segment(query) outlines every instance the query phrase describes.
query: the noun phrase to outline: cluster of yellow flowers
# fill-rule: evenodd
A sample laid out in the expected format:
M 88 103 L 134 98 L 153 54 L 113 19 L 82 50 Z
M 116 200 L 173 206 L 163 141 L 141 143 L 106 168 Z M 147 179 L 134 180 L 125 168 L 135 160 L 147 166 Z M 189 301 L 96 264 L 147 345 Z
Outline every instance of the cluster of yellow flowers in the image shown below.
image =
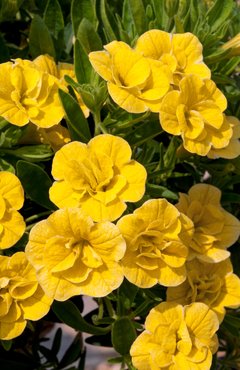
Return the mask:
M 140 288 L 147 288 L 159 283 L 167 287 L 167 302 L 161 304 L 151 311 L 146 322 L 146 329 L 133 344 L 131 351 L 133 362 L 138 369 L 155 368 L 154 362 L 159 368 L 179 369 L 179 363 L 208 369 L 212 355 L 217 347 L 216 331 L 225 314 L 225 307 L 240 307 L 240 280 L 233 272 L 227 248 L 238 239 L 240 231 L 239 221 L 221 207 L 219 190 L 213 186 L 205 184 L 197 184 L 190 189 L 189 194 L 180 194 L 180 201 L 174 206 L 164 199 L 153 199 L 146 202 L 132 213 L 120 218 L 126 208 L 126 201 L 135 202 L 141 199 L 145 191 L 146 171 L 143 166 L 131 158 L 131 148 L 124 139 L 104 133 L 96 137 L 87 144 L 72 142 L 64 146 L 55 154 L 52 171 L 55 181 L 50 190 L 50 199 L 61 208 L 33 227 L 30 233 L 26 251 L 17 253 L 10 257 L 1 256 L 1 298 L 0 339 L 8 339 L 19 335 L 25 328 L 27 319 L 36 320 L 46 314 L 53 299 L 63 301 L 75 295 L 84 294 L 95 297 L 105 296 L 121 285 L 124 276 Z M 24 221 L 16 210 L 23 205 L 23 192 L 19 180 L 11 173 L 1 171 L 1 209 L 5 209 L 1 221 L 1 248 L 9 248 L 20 238 L 25 229 Z M 169 331 L 163 335 L 167 325 Z M 117 224 L 110 222 L 119 219 Z
M 75 77 L 72 65 L 62 64 L 56 65 L 50 56 L 41 56 L 32 61 L 18 59 L 0 65 L 0 99 L 0 115 L 13 124 L 23 126 L 29 123 L 31 135 L 35 135 L 42 142 L 49 142 L 57 151 L 52 162 L 52 175 L 55 180 L 49 191 L 49 198 L 59 208 L 46 219 L 35 224 L 31 230 L 25 252 L 18 252 L 9 257 L 0 255 L 0 339 L 10 339 L 22 334 L 28 320 L 38 320 L 47 313 L 53 300 L 64 301 L 76 295 L 85 294 L 94 297 L 104 297 L 120 286 L 124 277 L 140 288 L 151 288 L 157 283 L 167 287 L 167 300 L 150 311 L 145 324 L 146 328 L 134 342 L 130 351 L 134 366 L 140 370 L 210 369 L 213 354 L 217 351 L 218 343 L 216 333 L 225 315 L 225 307 L 235 308 L 240 306 L 240 280 L 233 272 L 228 248 L 236 242 L 240 234 L 240 221 L 221 207 L 221 191 L 209 184 L 195 184 L 186 195 L 181 193 L 177 205 L 172 205 L 165 199 L 149 199 L 131 214 L 123 214 L 127 208 L 126 202 L 139 202 L 144 195 L 147 173 L 143 165 L 132 158 L 131 146 L 122 138 L 108 134 L 98 135 L 90 140 L 88 144 L 70 140 L 65 128 L 59 125 L 64 113 L 58 94 L 58 88 L 68 91 L 63 75 Z M 120 107 L 132 113 L 140 113 L 148 110 L 159 113 L 161 125 L 167 133 L 182 136 L 184 148 L 190 152 L 214 157 L 233 158 L 240 154 L 240 124 L 237 118 L 224 116 L 227 100 L 211 79 L 210 71 L 203 61 L 201 44 L 195 36 L 189 33 L 172 35 L 158 30 L 150 30 L 138 38 L 135 49 L 120 41 L 114 41 L 105 46 L 106 51 L 91 52 L 89 58 L 94 68 L 107 82 L 109 94 Z M 25 230 L 25 221 L 18 211 L 24 203 L 23 189 L 17 176 L 3 170 L 0 174 L 0 249 L 10 248 L 21 238 Z M 86 116 L 90 113 L 78 94 L 77 98 Z
M 139 37 L 134 48 L 132 48 L 123 42 L 114 41 L 105 46 L 105 51 L 98 51 L 88 54 L 94 68 L 107 83 L 109 94 L 118 105 L 129 112 L 140 113 L 149 110 L 153 112 L 159 112 L 161 126 L 167 132 L 174 135 L 181 135 L 184 148 L 188 151 L 202 156 L 232 158 L 237 157 L 240 153 L 240 122 L 236 118 L 227 116 L 223 113 L 227 107 L 227 100 L 211 79 L 211 73 L 208 67 L 203 63 L 202 46 L 197 37 L 190 33 L 178 34 L 172 34 L 159 30 L 150 30 Z

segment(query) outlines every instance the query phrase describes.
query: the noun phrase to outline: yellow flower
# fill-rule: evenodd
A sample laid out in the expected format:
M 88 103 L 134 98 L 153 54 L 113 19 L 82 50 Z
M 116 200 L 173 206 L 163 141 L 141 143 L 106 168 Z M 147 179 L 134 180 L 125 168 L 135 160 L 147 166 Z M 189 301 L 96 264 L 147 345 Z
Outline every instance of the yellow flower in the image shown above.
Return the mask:
M 74 70 L 74 65 L 69 63 L 60 63 L 56 64 L 54 60 L 51 56 L 47 55 L 41 55 L 32 61 L 37 66 L 40 71 L 46 72 L 53 76 L 54 76 L 58 79 L 59 79 L 60 84 L 59 88 L 66 90 L 67 84 L 67 83 L 64 78 L 64 76 L 68 76 L 75 80 L 76 82 L 76 78 Z M 87 117 L 89 116 L 89 110 L 83 102 L 80 94 L 78 92 L 77 94 L 77 98 L 80 106 L 86 118 Z
M 208 305 L 217 315 L 220 322 L 222 321 L 226 313 L 224 307 L 235 308 L 240 307 L 240 280 L 237 275 L 233 274 L 232 266 L 230 260 L 228 259 L 219 263 L 212 264 L 201 262 L 196 259 L 190 261 L 186 264 L 187 270 L 187 280 L 177 287 L 171 287 L 167 289 L 167 300 L 177 303 L 185 305 L 195 302 L 202 302 Z
M 221 191 L 217 188 L 211 185 L 205 184 L 196 184 L 189 190 L 188 194 L 180 193 L 180 198 L 176 206 L 178 210 L 186 215 L 193 221 L 195 230 L 191 240 L 188 241 L 189 251 L 189 259 L 197 258 L 204 262 L 213 263 L 222 261 L 228 258 L 230 254 L 226 249 L 236 242 L 240 234 L 240 223 L 238 219 L 223 209 L 220 203 Z
M 185 227 L 183 217 L 177 209 L 165 199 L 154 199 L 146 202 L 132 214 L 124 216 L 118 221 L 117 225 L 126 241 L 127 247 L 125 255 L 121 262 L 124 272 L 125 277 L 131 282 L 136 285 L 143 288 L 147 288 L 159 283 L 165 286 L 174 286 L 179 284 L 185 280 L 186 276 L 185 263 L 188 253 L 188 249 L 183 243 L 181 238 L 183 232 L 187 233 L 186 229 L 191 229 L 192 225 L 191 221 L 185 218 L 188 227 Z
M 96 71 L 101 77 L 107 81 L 108 91 L 113 100 L 122 108 L 131 113 L 141 113 L 149 110 L 158 113 L 162 98 L 166 94 L 170 87 L 170 78 L 164 67 L 159 63 L 153 60 L 148 60 L 142 56 L 141 52 L 131 49 L 126 43 L 119 41 L 113 41 L 105 46 L 106 51 L 102 51 L 90 52 L 89 57 L 90 61 Z
M 240 122 L 236 117 L 232 116 L 225 116 L 225 119 L 228 123 L 232 129 L 233 133 L 228 145 L 225 147 L 221 149 L 214 149 L 214 148 L 209 151 L 207 155 L 208 157 L 214 159 L 219 158 L 223 158 L 232 159 L 238 157 L 240 154 Z
M 27 260 L 24 252 L 18 252 L 10 257 L 4 256 L 0 256 L 0 339 L 7 340 L 17 337 L 22 333 L 26 326 L 28 320 L 38 320 L 48 313 L 52 300 L 45 295 L 36 278 L 36 274 L 33 268 Z
M 203 63 L 202 46 L 197 37 L 191 33 L 176 34 L 172 34 L 156 29 L 148 31 L 141 35 L 137 41 L 135 50 L 142 53 L 142 56 L 159 61 L 169 69 L 173 73 L 173 78 L 172 82 L 176 85 L 178 85 L 181 79 L 185 76 L 190 74 L 197 75 L 202 78 L 211 78 L 211 73 L 208 67 Z
M 240 54 L 240 33 L 239 33 L 236 35 L 231 39 L 225 43 L 221 46 L 224 50 L 229 50 L 229 56 L 239 56 Z
M 64 145 L 71 141 L 70 135 L 68 130 L 60 124 L 51 127 L 46 129 L 38 127 L 36 125 L 29 123 L 27 128 L 20 140 L 19 144 L 49 144 L 55 153 L 58 150 Z
M 218 340 L 215 334 L 219 327 L 217 315 L 206 305 L 202 303 L 194 303 L 186 307 L 170 302 L 163 302 L 151 310 L 146 319 L 145 326 L 146 330 L 142 332 L 132 345 L 130 352 L 134 366 L 139 370 L 198 370 L 200 369 L 209 370 L 211 366 L 212 356 L 217 350 L 218 346 Z
M 65 207 L 80 207 L 96 221 L 102 221 L 107 220 L 112 221 L 120 217 L 126 208 L 125 202 L 135 202 L 141 199 L 145 191 L 146 171 L 144 167 L 134 160 L 131 160 L 131 149 L 128 143 L 122 138 L 106 134 L 92 138 L 87 145 L 80 142 L 71 142 L 60 149 L 55 155 L 53 160 L 52 175 L 56 180 L 50 189 L 50 200 L 60 208 Z
M 22 61 L 16 60 L 16 62 L 7 62 L 0 65 L 0 115 L 13 124 L 19 126 L 23 126 L 30 122 L 30 121 L 36 125 L 43 128 L 50 127 L 59 123 L 63 117 L 64 112 L 59 99 L 58 93 L 59 83 L 57 79 L 50 74 L 41 72 L 31 61 Z
M 219 149 L 226 147 L 229 143 L 232 136 L 232 129 L 229 122 L 224 119 L 223 111 L 227 108 L 226 98 L 216 86 L 214 82 L 210 80 L 201 80 L 198 76 L 190 75 L 182 79 L 179 85 L 179 91 L 170 91 L 163 99 L 160 111 L 160 122 L 163 129 L 167 132 L 174 135 L 181 135 L 183 140 L 183 145 L 185 149 L 192 153 L 196 153 L 202 156 L 206 156 L 212 148 Z
M 22 236 L 25 230 L 25 223 L 23 218 L 18 211 L 23 205 L 24 199 L 24 192 L 20 182 L 18 178 L 13 174 L 9 172 L 5 171 L 1 171 L 0 174 L 0 249 L 4 249 L 9 248 L 15 244 Z
M 78 208 L 66 208 L 57 211 L 50 215 L 49 218 L 38 223 L 31 230 L 26 248 L 27 257 L 36 270 L 38 281 L 47 295 L 59 301 L 63 301 L 75 295 L 84 294 L 95 297 L 103 297 L 110 293 L 115 289 L 119 287 L 123 279 L 123 275 L 122 270 L 118 262 L 123 256 L 126 247 L 125 242 L 117 226 L 109 222 L 94 223 L 91 218 Z

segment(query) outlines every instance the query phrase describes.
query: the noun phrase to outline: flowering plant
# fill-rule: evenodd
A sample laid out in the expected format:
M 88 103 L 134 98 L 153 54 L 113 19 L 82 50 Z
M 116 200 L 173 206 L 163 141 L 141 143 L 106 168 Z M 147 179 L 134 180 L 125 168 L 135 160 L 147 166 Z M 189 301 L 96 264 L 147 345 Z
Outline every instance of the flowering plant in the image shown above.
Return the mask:
M 240 223 L 239 218 L 240 150 L 239 37 L 240 13 L 239 2 L 231 0 L 142 0 L 102 1 L 88 0 L 5 0 L 0 6 L 0 304 L 0 356 L 1 370 L 84 369 L 88 358 L 85 344 L 113 347 L 116 355 L 108 361 L 128 370 L 220 370 L 238 369 L 240 365 L 240 275 L 239 249 Z M 77 331 L 74 340 L 62 355 L 62 328 L 51 334 L 48 330 L 61 322 Z M 86 297 L 91 297 L 97 307 L 93 311 L 85 313 Z M 49 345 L 48 335 L 53 335 L 53 343 Z

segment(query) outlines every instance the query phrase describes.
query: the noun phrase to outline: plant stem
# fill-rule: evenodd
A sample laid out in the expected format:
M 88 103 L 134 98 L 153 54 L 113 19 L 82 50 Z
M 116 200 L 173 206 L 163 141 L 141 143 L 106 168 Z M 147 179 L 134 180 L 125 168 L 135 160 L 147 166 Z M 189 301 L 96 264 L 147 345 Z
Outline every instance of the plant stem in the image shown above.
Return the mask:
M 29 217 L 24 221 L 27 223 L 29 223 L 38 219 L 42 217 L 43 216 L 44 216 L 48 215 L 52 213 L 52 211 L 45 211 L 43 212 L 42 212 L 38 214 L 33 215 Z
M 108 133 L 105 127 L 101 121 L 100 111 L 96 111 L 93 115 L 95 126 L 95 132 L 94 136 L 98 135 L 102 133 Z

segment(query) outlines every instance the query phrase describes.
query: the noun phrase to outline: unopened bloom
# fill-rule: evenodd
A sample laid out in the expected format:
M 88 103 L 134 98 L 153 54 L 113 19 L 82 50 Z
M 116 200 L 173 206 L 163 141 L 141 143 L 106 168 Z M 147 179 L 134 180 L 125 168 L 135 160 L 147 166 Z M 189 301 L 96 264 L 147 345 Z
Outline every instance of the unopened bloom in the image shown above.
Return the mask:
M 117 225 L 126 241 L 127 247 L 126 252 L 121 262 L 124 272 L 125 277 L 131 282 L 136 285 L 143 288 L 151 287 L 156 284 L 159 283 L 165 286 L 174 286 L 179 284 L 185 280 L 186 276 L 185 264 L 188 253 L 188 249 L 184 244 L 182 240 L 182 234 L 191 234 L 192 222 L 188 219 L 183 217 L 176 207 L 164 199 L 154 199 L 146 202 L 132 214 L 124 216 L 118 221 Z
M 60 124 L 47 128 L 40 128 L 33 124 L 29 123 L 27 129 L 24 131 L 24 135 L 20 138 L 19 144 L 49 144 L 55 153 L 58 150 L 63 146 L 71 141 L 70 135 L 68 129 Z
M 145 191 L 146 171 L 142 165 L 134 160 L 131 160 L 131 149 L 128 143 L 122 138 L 106 134 L 95 136 L 86 144 L 79 142 L 72 142 L 62 147 L 54 156 L 52 170 L 52 174 L 56 181 L 55 181 L 50 189 L 50 200 L 59 207 L 80 207 L 96 221 L 108 220 L 112 221 L 120 217 L 126 208 L 125 202 L 135 202 L 141 199 Z
M 229 123 L 231 128 L 232 128 L 232 136 L 227 146 L 222 148 L 222 149 L 213 148 L 208 152 L 207 156 L 214 159 L 218 158 L 222 158 L 231 159 L 238 157 L 240 154 L 240 122 L 236 117 L 232 116 L 225 116 L 225 120 Z
M 240 33 L 239 33 L 236 35 L 231 39 L 225 43 L 221 46 L 224 50 L 229 50 L 229 55 L 232 56 L 239 56 L 240 54 Z
M 90 52 L 89 57 L 90 61 L 96 71 L 101 77 L 107 81 L 108 91 L 113 100 L 122 108 L 129 112 L 136 113 L 140 113 L 149 110 L 154 112 L 158 112 L 162 97 L 166 94 L 170 87 L 170 78 L 165 68 L 160 64 L 155 61 L 148 60 L 139 52 L 130 48 L 130 46 L 120 41 L 113 41 L 105 46 L 105 51 Z
M 163 302 L 152 309 L 146 319 L 145 326 L 146 330 L 142 332 L 132 345 L 130 352 L 134 366 L 139 370 L 187 370 L 185 369 L 197 370 L 202 369 L 209 370 L 212 362 L 212 355 L 217 351 L 218 345 L 218 340 L 215 334 L 219 327 L 218 316 L 203 303 L 194 303 L 188 306 L 183 306 L 170 302 Z
M 135 49 L 139 52 L 141 52 L 143 56 L 153 60 L 159 61 L 163 65 L 169 68 L 173 76 L 172 84 L 177 85 L 184 76 L 191 74 L 199 76 L 201 78 L 211 78 L 211 73 L 208 67 L 203 63 L 202 49 L 202 45 L 196 36 L 191 33 L 175 34 L 171 34 L 160 30 L 154 29 L 146 32 L 138 38 Z
M 227 146 L 232 136 L 232 129 L 230 123 L 224 119 L 223 111 L 227 108 L 227 101 L 225 97 L 212 80 L 201 80 L 198 76 L 190 75 L 181 80 L 179 86 L 179 91 L 175 90 L 168 93 L 163 99 L 160 109 L 160 122 L 163 129 L 167 132 L 174 135 L 181 135 L 184 147 L 187 151 L 204 156 L 208 154 L 211 149 L 220 149 Z
M 68 76 L 75 80 L 76 80 L 76 78 L 74 70 L 74 65 L 69 63 L 61 63 L 56 64 L 54 60 L 51 56 L 47 55 L 41 55 L 39 56 L 33 60 L 34 65 L 36 65 L 38 69 L 44 72 L 46 72 L 53 76 L 54 76 L 59 80 L 60 84 L 60 88 L 65 90 L 67 86 L 67 82 L 65 81 L 64 76 Z M 87 117 L 89 116 L 89 110 L 83 102 L 81 97 L 79 93 L 77 93 L 77 98 L 80 106 L 86 118 Z
M 208 305 L 217 315 L 221 323 L 225 315 L 225 307 L 236 308 L 240 306 L 240 280 L 237 275 L 234 274 L 230 260 L 228 259 L 221 262 L 213 264 L 202 262 L 196 259 L 193 260 L 186 263 L 187 272 L 187 279 L 180 285 L 176 287 L 171 287 L 167 289 L 167 300 L 184 305 L 196 302 L 202 302 Z
M 59 83 L 57 78 L 47 73 L 42 72 L 35 66 L 33 62 L 27 61 L 20 62 L 18 58 L 15 62 L 7 62 L 0 65 L 0 116 L 1 116 L 11 123 L 18 126 L 23 126 L 30 122 L 31 122 L 40 127 L 50 127 L 59 123 L 64 116 L 64 112 L 58 95 Z
M 9 248 L 15 244 L 22 236 L 25 230 L 25 223 L 23 218 L 18 211 L 23 205 L 24 201 L 24 192 L 21 184 L 18 178 L 13 174 L 9 172 L 5 171 L 1 171 L 0 174 L 0 249 L 4 249 Z
M 240 223 L 237 218 L 222 208 L 220 203 L 221 191 L 214 186 L 206 184 L 196 184 L 189 190 L 188 194 L 180 193 L 180 198 L 176 206 L 178 210 L 186 215 L 193 221 L 194 227 L 194 232 L 192 238 L 188 241 L 189 251 L 189 259 L 197 258 L 203 261 L 211 263 L 219 262 L 228 258 L 230 254 L 226 249 L 236 242 L 240 234 Z
M 23 332 L 27 324 L 27 320 L 38 320 L 48 313 L 52 300 L 45 295 L 37 280 L 35 271 L 26 258 L 26 257 L 24 252 L 18 252 L 10 257 L 4 256 L 0 256 L 0 339 L 7 340 L 17 337 Z
M 29 237 L 29 241 L 26 247 L 26 251 L 27 257 L 36 270 L 38 281 L 47 295 L 59 301 L 63 301 L 75 295 L 84 294 L 95 297 L 103 297 L 110 293 L 115 289 L 119 287 L 123 279 L 123 275 L 122 270 L 118 262 L 123 256 L 126 247 L 125 242 L 117 226 L 109 222 L 96 223 L 79 208 L 66 208 L 57 211 L 50 215 L 49 218 L 38 223 L 32 228 Z

